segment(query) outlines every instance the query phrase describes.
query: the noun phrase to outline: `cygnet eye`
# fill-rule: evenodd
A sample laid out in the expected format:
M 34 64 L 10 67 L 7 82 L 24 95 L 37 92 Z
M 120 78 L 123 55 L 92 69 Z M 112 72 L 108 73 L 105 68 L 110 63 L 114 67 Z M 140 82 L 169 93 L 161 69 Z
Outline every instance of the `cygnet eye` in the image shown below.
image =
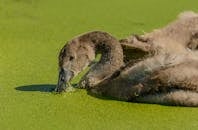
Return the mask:
M 70 56 L 69 59 L 71 61 L 75 58 L 72 56 Z

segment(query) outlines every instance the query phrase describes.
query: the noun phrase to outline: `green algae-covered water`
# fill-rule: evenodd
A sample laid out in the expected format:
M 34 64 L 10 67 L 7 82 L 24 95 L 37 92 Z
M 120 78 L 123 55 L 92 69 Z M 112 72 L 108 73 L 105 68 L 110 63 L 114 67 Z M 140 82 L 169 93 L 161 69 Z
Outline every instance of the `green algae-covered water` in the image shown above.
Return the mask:
M 97 30 L 107 31 L 120 39 L 134 33 L 140 34 L 151 31 L 152 29 L 163 26 L 174 19 L 179 12 L 186 10 L 191 10 L 198 11 L 197 0 L 182 0 L 178 1 L 168 0 L 102 0 L 98 1 L 84 0 L 0 0 L 0 129 L 3 130 L 81 130 L 136 130 L 148 129 L 153 130 L 158 130 L 162 129 L 167 130 L 174 130 L 181 129 L 196 130 L 198 127 L 198 108 L 172 107 L 159 105 L 131 103 L 102 98 L 93 97 L 84 90 L 76 90 L 78 91 L 62 94 L 55 94 L 51 92 L 57 82 L 57 58 L 59 51 L 66 42 L 75 36 L 88 31 Z M 77 78 L 74 83 L 78 82 L 79 78 Z

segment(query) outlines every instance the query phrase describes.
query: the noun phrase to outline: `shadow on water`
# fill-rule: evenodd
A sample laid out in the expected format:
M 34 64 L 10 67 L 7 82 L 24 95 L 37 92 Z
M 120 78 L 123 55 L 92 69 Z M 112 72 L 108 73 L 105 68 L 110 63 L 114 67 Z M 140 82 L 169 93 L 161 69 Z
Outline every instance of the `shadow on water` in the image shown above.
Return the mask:
M 37 84 L 33 85 L 28 85 L 16 87 L 15 89 L 19 91 L 34 92 L 53 92 L 56 86 L 57 85 L 51 84 Z M 167 106 L 176 107 L 172 104 L 163 104 L 159 103 L 159 104 L 144 102 L 130 101 L 119 100 L 119 99 L 107 96 L 102 96 L 95 94 L 88 90 L 87 93 L 90 96 L 100 99 L 104 100 L 117 101 L 131 102 L 139 104 L 149 104 L 156 105 Z M 75 86 L 77 90 L 78 88 L 76 86 L 78 85 L 76 84 L 72 84 L 72 85 L 74 88 Z M 182 107 L 181 105 L 180 107 Z M 184 105 L 183 107 L 185 107 Z
M 57 85 L 51 84 L 37 84 L 33 85 L 28 85 L 16 87 L 15 89 L 19 91 L 34 92 L 34 91 L 37 92 L 35 91 L 44 92 L 53 92 L 56 86 Z M 120 100 L 116 98 L 106 96 L 102 96 L 95 94 L 88 90 L 87 93 L 90 96 L 100 99 L 104 100 L 117 101 L 131 102 L 141 104 L 152 104 L 152 103 L 140 102 L 128 101 Z M 166 104 L 160 104 L 160 103 L 157 105 L 166 106 L 170 106 L 174 107 L 174 105 Z M 75 84 L 71 84 L 75 87 L 78 85 Z M 156 105 L 158 104 L 153 103 L 153 106 L 154 104 Z M 78 89 L 77 87 L 76 89 Z
M 32 93 L 32 91 L 47 92 L 54 92 L 56 85 L 54 84 L 36 84 L 32 85 L 27 85 L 16 87 L 15 90 L 22 91 L 31 91 Z M 76 84 L 72 84 L 73 87 L 76 87 L 78 85 Z
M 35 91 L 46 92 L 50 92 L 54 91 L 54 90 L 56 86 L 57 85 L 51 84 L 36 84 L 34 85 L 28 85 L 16 87 L 15 89 L 19 91 Z

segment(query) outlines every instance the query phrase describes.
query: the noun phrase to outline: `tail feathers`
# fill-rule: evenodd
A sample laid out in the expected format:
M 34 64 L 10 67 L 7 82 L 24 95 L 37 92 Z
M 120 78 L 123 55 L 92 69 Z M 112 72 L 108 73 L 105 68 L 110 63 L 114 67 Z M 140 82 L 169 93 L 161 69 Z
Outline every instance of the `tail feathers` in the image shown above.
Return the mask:
M 198 14 L 192 11 L 186 11 L 181 13 L 180 13 L 178 17 L 181 19 L 186 19 L 194 17 L 198 17 Z
M 172 91 L 168 93 L 164 93 L 153 95 L 148 95 L 143 97 L 139 97 L 135 100 L 138 102 L 151 103 L 167 105 L 181 106 L 194 107 L 198 107 L 198 93 L 196 92 L 181 90 L 170 90 Z

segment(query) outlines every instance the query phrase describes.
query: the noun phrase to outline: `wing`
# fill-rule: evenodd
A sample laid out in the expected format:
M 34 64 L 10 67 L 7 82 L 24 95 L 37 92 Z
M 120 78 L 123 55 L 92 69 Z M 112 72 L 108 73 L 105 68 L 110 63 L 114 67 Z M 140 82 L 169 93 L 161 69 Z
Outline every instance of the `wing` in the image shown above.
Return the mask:
M 151 44 L 152 40 L 147 38 L 143 36 L 135 35 L 133 35 L 129 37 L 128 38 L 119 40 L 123 48 L 128 49 L 137 49 L 142 51 L 147 52 L 151 51 Z
M 155 82 L 155 83 L 160 85 L 162 88 L 163 90 L 163 87 L 168 88 L 175 88 L 179 89 L 195 91 L 198 92 L 198 62 L 196 61 L 185 61 L 187 62 L 177 65 L 173 66 L 163 70 L 160 70 L 154 73 L 153 76 L 150 77 L 150 80 Z
M 198 91 L 198 79 L 197 81 L 198 75 L 198 63 L 197 61 L 193 61 L 180 64 L 164 69 L 164 66 L 160 69 L 154 70 L 151 73 L 144 71 L 145 65 L 146 65 L 144 61 L 143 61 L 138 64 L 134 65 L 128 69 L 122 70 L 109 79 L 103 82 L 91 89 L 91 92 L 102 96 L 108 96 L 113 97 L 117 99 L 131 101 L 135 101 L 137 98 L 142 97 L 146 95 L 151 95 L 162 94 L 162 96 L 165 92 L 167 96 L 173 89 L 188 91 L 195 93 Z
M 144 36 L 133 35 L 125 39 L 122 39 L 119 41 L 123 49 L 124 58 L 124 62 L 126 63 L 132 60 L 135 60 L 140 59 L 144 57 L 149 54 L 152 50 L 151 44 L 150 40 L 143 37 Z

